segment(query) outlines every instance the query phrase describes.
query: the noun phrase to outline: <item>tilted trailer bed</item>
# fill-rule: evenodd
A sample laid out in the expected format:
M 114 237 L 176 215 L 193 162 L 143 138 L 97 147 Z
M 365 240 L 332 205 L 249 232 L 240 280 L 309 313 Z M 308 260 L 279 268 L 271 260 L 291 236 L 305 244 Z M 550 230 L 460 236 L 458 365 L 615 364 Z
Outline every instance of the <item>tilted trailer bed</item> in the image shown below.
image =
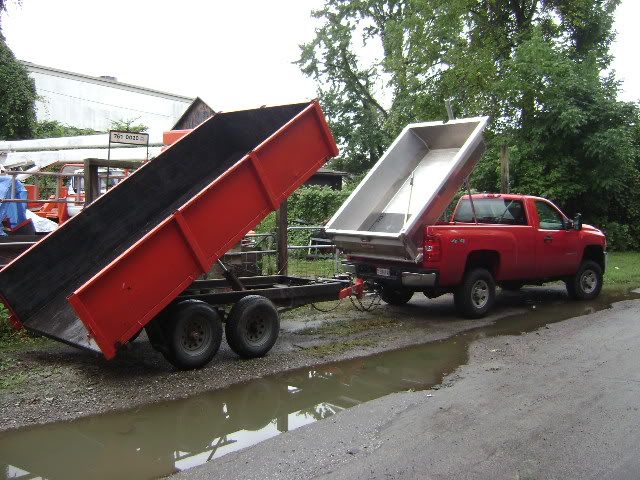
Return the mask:
M 0 271 L 0 293 L 14 324 L 74 346 L 102 353 L 108 359 L 146 327 L 151 343 L 179 368 L 195 368 L 209 361 L 218 349 L 222 333 L 221 320 L 225 320 L 227 339 L 232 348 L 245 357 L 263 355 L 276 341 L 272 333 L 279 324 L 274 302 L 287 301 L 291 304 L 335 298 L 346 283 L 341 281 L 309 282 L 287 277 L 260 277 L 264 288 L 255 288 L 254 280 L 229 278 L 226 298 L 219 283 L 193 283 L 205 272 L 330 158 L 337 155 L 337 147 L 317 101 L 298 104 L 216 114 L 75 216 Z M 221 307 L 234 304 L 229 313 Z

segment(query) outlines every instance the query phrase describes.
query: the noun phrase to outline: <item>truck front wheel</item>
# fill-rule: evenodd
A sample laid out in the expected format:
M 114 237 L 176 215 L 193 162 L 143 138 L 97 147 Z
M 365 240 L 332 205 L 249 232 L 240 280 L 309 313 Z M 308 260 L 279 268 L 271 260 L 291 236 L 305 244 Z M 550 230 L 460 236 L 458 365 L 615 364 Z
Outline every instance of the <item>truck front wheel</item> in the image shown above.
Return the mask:
M 587 260 L 582 263 L 574 276 L 566 280 L 566 286 L 569 296 L 574 299 L 583 300 L 590 300 L 596 298 L 599 294 L 601 290 L 603 281 L 603 276 L 601 267 L 594 261 Z
M 406 304 L 413 296 L 414 292 L 406 289 L 394 287 L 387 285 L 382 285 L 379 291 L 380 296 L 385 303 L 396 306 L 400 306 Z
M 480 318 L 486 315 L 491 309 L 495 301 L 495 282 L 491 273 L 487 270 L 483 268 L 478 268 L 468 271 L 465 275 L 462 284 L 454 291 L 454 300 L 456 308 L 461 315 L 467 318 Z

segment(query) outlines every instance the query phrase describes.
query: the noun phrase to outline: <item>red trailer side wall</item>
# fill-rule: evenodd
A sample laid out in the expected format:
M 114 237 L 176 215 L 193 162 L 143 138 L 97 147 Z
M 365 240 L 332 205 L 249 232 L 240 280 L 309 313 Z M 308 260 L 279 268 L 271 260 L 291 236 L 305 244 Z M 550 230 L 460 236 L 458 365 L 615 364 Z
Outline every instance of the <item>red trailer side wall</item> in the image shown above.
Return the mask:
M 337 147 L 318 104 L 314 102 L 294 118 L 214 181 L 87 282 L 76 290 L 69 298 L 70 303 L 107 358 L 113 358 L 119 346 L 127 341 L 176 297 L 194 280 L 208 271 L 216 261 L 302 184 L 330 158 L 338 154 Z

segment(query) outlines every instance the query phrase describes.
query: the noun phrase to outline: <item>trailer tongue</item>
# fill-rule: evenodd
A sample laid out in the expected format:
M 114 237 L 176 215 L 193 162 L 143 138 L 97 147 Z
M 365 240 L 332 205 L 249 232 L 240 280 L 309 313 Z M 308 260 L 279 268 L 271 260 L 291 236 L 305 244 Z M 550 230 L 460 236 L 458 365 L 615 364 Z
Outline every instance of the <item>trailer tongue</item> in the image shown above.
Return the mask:
M 0 271 L 0 294 L 12 313 L 12 321 L 30 330 L 78 347 L 101 352 L 111 359 L 120 346 L 128 341 L 203 274 L 227 251 L 301 185 L 326 161 L 337 154 L 336 145 L 318 103 L 306 103 L 217 114 L 129 177 Z
M 484 151 L 482 133 L 488 121 L 488 117 L 480 117 L 442 122 L 421 123 L 408 125 L 327 224 L 326 231 L 345 253 L 367 257 L 405 261 L 420 261 L 423 225 L 437 221 L 477 162 Z

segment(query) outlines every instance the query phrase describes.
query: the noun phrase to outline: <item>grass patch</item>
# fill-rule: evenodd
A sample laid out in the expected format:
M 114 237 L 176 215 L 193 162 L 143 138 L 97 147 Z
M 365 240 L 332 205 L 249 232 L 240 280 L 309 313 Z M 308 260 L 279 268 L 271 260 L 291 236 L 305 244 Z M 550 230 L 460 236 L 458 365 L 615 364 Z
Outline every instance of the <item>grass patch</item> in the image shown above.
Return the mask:
M 628 291 L 640 287 L 640 252 L 610 252 L 608 255 L 608 262 L 606 271 L 604 277 L 604 282 L 603 289 L 606 291 L 618 292 L 623 291 Z
M 25 382 L 29 376 L 26 372 L 17 372 L 9 374 L 1 373 L 0 371 L 0 391 L 10 390 L 15 390 Z
M 304 351 L 319 357 L 324 357 L 332 355 L 337 355 L 357 348 L 374 346 L 378 343 L 372 339 L 355 339 L 347 341 L 341 342 L 336 342 L 309 347 L 304 349 Z
M 33 365 L 27 366 L 20 364 L 11 359 L 0 360 L 0 392 L 7 391 L 15 391 L 26 382 L 37 380 L 37 379 L 61 373 L 61 368 Z
M 288 272 L 290 276 L 313 277 L 333 277 L 336 273 L 334 259 L 319 259 L 311 260 L 295 258 L 290 257 L 288 263 Z
M 332 258 L 308 259 L 291 256 L 288 259 L 288 275 L 310 278 L 323 277 L 333 277 L 336 273 L 340 273 L 340 265 L 338 265 L 338 272 L 336 272 L 335 260 Z M 260 264 L 263 275 L 272 275 L 277 273 L 276 260 L 275 255 L 264 255 Z
M 49 341 L 48 339 L 31 334 L 24 330 L 16 330 L 9 321 L 9 312 L 0 302 L 0 351 L 9 351 L 18 350 L 35 346 L 43 345 Z
M 16 351 L 30 348 L 43 346 L 51 341 L 47 339 L 47 338 L 36 336 L 23 330 L 18 331 L 9 325 L 7 326 L 3 325 L 0 328 L 0 352 L 5 352 Z
M 28 375 L 25 371 L 15 371 L 11 372 L 9 371 L 11 364 L 8 362 L 0 360 L 0 391 L 6 390 L 10 390 L 14 389 L 19 386 L 27 379 Z
M 317 327 L 313 327 L 302 330 L 297 333 L 304 335 L 350 335 L 370 330 L 398 325 L 399 322 L 391 318 L 368 318 L 360 320 L 344 320 L 327 323 Z

